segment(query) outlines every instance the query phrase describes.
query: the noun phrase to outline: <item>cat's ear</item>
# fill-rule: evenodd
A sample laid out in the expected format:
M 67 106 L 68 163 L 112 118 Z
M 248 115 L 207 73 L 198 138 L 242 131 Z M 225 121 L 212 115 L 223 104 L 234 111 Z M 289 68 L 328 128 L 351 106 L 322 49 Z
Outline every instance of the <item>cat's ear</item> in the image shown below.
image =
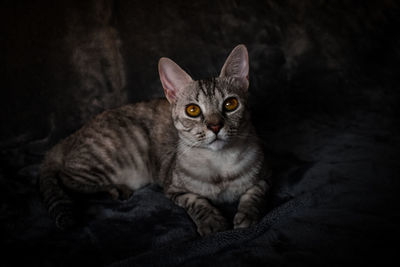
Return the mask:
M 248 88 L 249 84 L 249 61 L 247 49 L 245 45 L 241 44 L 234 48 L 226 60 L 221 70 L 220 77 L 234 77 L 238 79 L 242 82 L 246 89 Z
M 191 77 L 175 63 L 175 62 L 168 58 L 163 57 L 159 60 L 158 69 L 161 82 L 164 89 L 165 95 L 169 102 L 171 103 L 175 102 L 177 94 L 183 88 L 193 81 Z

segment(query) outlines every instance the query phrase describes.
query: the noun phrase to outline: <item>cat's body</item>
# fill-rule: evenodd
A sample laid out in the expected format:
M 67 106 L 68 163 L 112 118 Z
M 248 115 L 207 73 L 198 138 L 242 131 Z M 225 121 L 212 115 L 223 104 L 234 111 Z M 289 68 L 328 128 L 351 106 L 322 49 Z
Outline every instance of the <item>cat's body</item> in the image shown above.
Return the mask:
M 268 171 L 264 161 L 264 157 L 250 120 L 246 105 L 248 81 L 248 64 L 247 51 L 244 46 L 237 46 L 226 61 L 220 77 L 206 80 L 194 81 L 171 60 L 162 58 L 159 65 L 160 77 L 168 100 L 162 99 L 128 105 L 102 113 L 78 131 L 61 142 L 48 152 L 41 168 L 40 188 L 50 213 L 60 228 L 68 227 L 72 222 L 73 217 L 72 202 L 65 189 L 83 193 L 107 192 L 115 198 L 128 198 L 133 191 L 149 183 L 156 183 L 163 187 L 165 194 L 178 205 L 186 209 L 202 235 L 227 228 L 226 221 L 212 203 L 219 203 L 239 201 L 238 211 L 234 219 L 234 227 L 247 227 L 259 219 L 261 207 L 265 204 L 265 194 L 269 186 L 266 181 Z

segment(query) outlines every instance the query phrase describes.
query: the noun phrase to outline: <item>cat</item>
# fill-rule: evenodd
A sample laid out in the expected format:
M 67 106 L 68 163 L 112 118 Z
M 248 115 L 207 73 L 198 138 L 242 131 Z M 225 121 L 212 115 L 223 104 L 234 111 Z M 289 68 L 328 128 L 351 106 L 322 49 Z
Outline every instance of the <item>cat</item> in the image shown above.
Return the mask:
M 68 191 L 86 194 L 105 193 L 115 199 L 128 199 L 134 191 L 150 183 L 156 183 L 162 187 L 166 196 L 176 204 L 185 209 L 197 228 L 198 233 L 202 236 L 228 229 L 227 221 L 215 205 L 222 203 L 239 203 L 233 221 L 234 228 L 243 228 L 257 223 L 266 204 L 266 195 L 270 187 L 269 177 L 270 171 L 266 164 L 260 142 L 251 123 L 247 103 L 249 80 L 249 62 L 247 48 L 243 45 L 238 45 L 232 51 L 226 60 L 218 77 L 195 81 L 171 59 L 161 58 L 158 65 L 159 75 L 166 98 L 131 104 L 103 112 L 76 132 L 60 142 L 47 152 L 40 168 L 39 187 L 50 214 L 60 229 L 66 229 L 76 224 L 73 206 L 74 201 Z

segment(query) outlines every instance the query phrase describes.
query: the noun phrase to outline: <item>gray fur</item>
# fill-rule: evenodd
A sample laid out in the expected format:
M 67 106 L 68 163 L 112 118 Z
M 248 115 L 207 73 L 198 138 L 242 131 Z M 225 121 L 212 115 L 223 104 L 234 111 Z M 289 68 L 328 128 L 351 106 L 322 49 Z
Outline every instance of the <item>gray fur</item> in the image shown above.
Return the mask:
M 66 228 L 74 224 L 72 204 L 74 200 L 65 192 L 65 188 L 76 192 L 88 194 L 102 192 L 106 192 L 116 199 L 127 199 L 133 191 L 149 183 L 156 183 L 163 187 L 167 197 L 186 210 L 197 226 L 198 232 L 202 235 L 226 229 L 228 224 L 212 203 L 234 202 L 239 201 L 238 210 L 234 220 L 234 228 L 247 227 L 257 222 L 260 215 L 260 209 L 265 205 L 265 195 L 269 187 L 267 180 L 268 173 L 259 141 L 251 124 L 247 104 L 248 72 L 248 62 L 247 49 L 242 45 L 238 45 L 228 58 L 219 77 L 210 79 L 195 81 L 170 59 L 162 58 L 159 64 L 160 77 L 168 100 L 161 99 L 129 105 L 103 112 L 75 133 L 58 144 L 48 152 L 41 167 L 40 188 L 50 213 L 60 228 Z M 234 96 L 239 102 L 236 110 L 228 111 L 223 110 L 224 100 Z M 201 115 L 195 118 L 187 115 L 185 109 L 188 104 L 197 104 L 201 109 Z M 216 132 L 211 131 L 208 125 L 221 125 L 220 131 Z

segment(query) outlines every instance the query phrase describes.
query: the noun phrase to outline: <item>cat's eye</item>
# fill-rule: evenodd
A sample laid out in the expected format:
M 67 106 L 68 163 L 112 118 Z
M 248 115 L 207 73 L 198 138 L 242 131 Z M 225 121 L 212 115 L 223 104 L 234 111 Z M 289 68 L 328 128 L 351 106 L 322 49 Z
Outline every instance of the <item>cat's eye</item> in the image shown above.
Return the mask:
M 189 104 L 186 108 L 186 114 L 191 117 L 197 117 L 201 114 L 201 110 L 199 106 L 195 104 Z
M 223 106 L 224 110 L 230 112 L 228 111 L 232 111 L 235 110 L 238 106 L 239 102 L 238 101 L 235 97 L 231 97 L 227 99 L 224 102 Z

